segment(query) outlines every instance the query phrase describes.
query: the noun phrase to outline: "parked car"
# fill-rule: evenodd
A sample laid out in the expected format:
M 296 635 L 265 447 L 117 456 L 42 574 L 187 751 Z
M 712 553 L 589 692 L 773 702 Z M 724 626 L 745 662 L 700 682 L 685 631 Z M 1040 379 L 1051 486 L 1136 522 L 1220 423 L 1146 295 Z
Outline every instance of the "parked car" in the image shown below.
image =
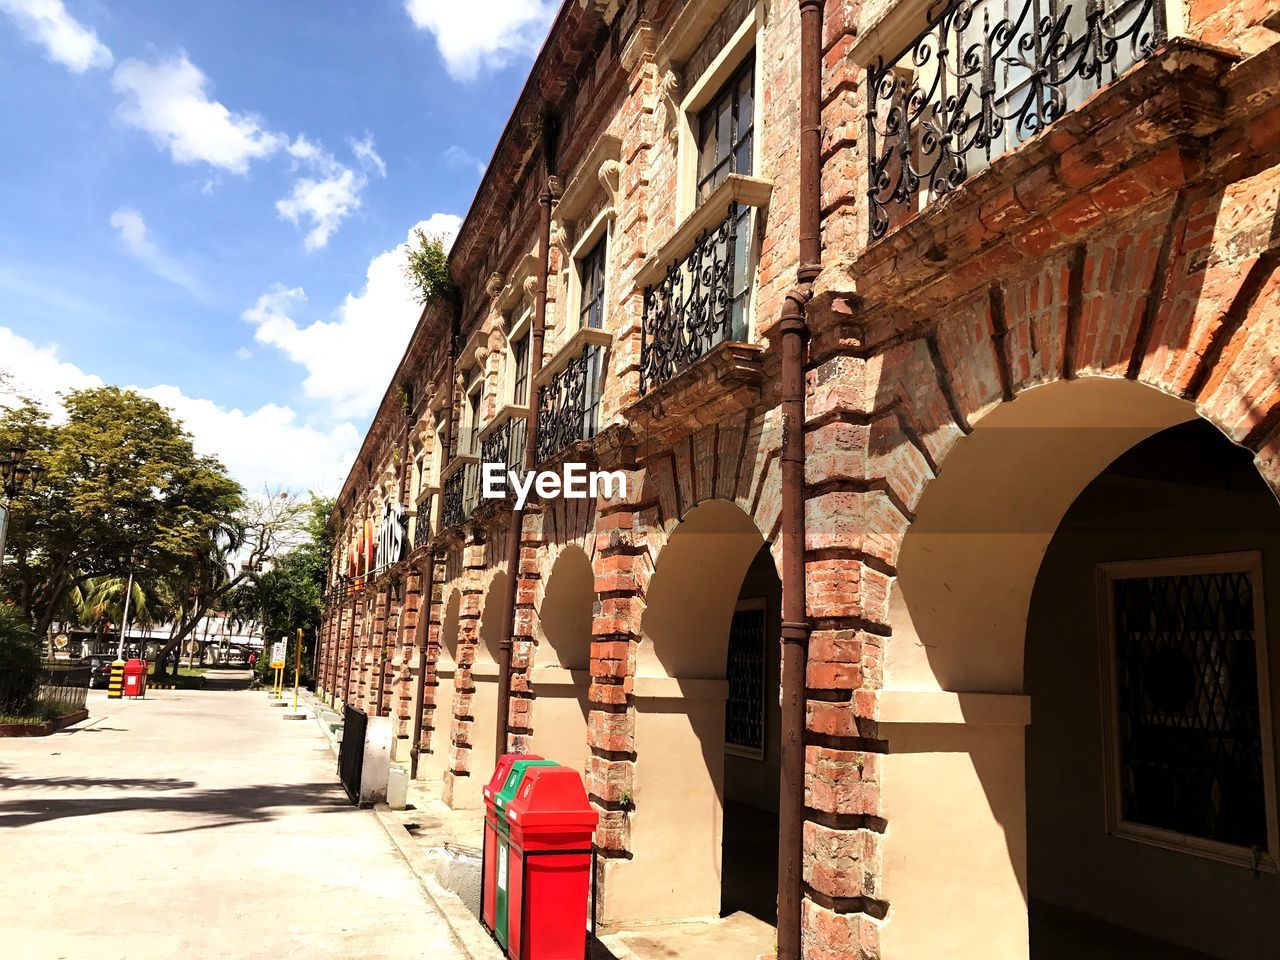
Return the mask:
M 106 688 L 109 684 L 113 659 L 109 657 L 95 656 L 88 659 L 87 664 L 90 668 L 89 688 Z

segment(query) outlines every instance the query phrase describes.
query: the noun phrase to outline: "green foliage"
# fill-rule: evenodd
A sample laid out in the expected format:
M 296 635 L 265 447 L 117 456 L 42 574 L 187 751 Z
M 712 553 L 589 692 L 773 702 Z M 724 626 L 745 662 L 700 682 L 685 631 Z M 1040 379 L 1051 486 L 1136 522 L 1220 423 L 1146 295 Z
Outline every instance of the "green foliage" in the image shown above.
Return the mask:
M 328 521 L 334 507 L 334 500 L 313 495 L 305 505 L 305 515 L 302 525 L 304 538 L 286 552 L 282 553 L 268 569 L 247 579 L 226 597 L 225 606 L 240 623 L 257 622 L 263 627 L 266 649 L 255 665 L 255 672 L 265 681 L 271 676 L 270 659 L 271 644 L 280 639 L 287 639 L 286 680 L 292 683 L 297 628 L 303 629 L 302 674 L 303 682 L 309 682 L 315 638 L 321 620 L 328 565 L 334 547 L 334 537 Z
M 440 300 L 450 301 L 457 295 L 449 267 L 448 256 L 443 237 L 437 234 L 428 234 L 420 228 L 416 228 L 408 250 L 405 275 L 414 291 L 417 302 L 424 306 Z
M 0 715 L 24 715 L 32 709 L 38 686 L 41 666 L 40 644 L 26 617 L 12 604 L 0 604 Z
M 29 458 L 47 467 L 41 486 L 13 501 L 8 543 L 9 556 L 0 584 L 35 625 L 37 635 L 43 635 L 57 614 L 72 615 L 72 592 L 99 577 L 124 578 L 129 555 L 136 550 L 143 560 L 137 576 L 146 594 L 167 597 L 171 609 L 153 611 L 158 619 L 191 595 L 208 573 L 208 558 L 217 544 L 235 542 L 241 531 L 242 490 L 216 459 L 196 454 L 191 437 L 162 405 L 131 391 L 105 387 L 68 392 L 64 398 L 67 420 L 55 426 L 44 411 L 30 401 L 0 412 L 0 445 L 27 448 Z

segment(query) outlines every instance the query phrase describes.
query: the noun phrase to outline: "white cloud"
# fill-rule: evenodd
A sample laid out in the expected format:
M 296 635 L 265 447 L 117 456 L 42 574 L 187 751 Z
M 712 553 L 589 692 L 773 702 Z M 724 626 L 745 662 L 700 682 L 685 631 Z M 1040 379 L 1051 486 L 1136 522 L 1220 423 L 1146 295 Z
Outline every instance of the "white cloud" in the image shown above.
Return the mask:
M 516 58 L 534 55 L 543 40 L 559 4 L 556 0 L 485 0 L 482 14 L 478 14 L 476 5 L 447 0 L 404 0 L 405 9 L 415 26 L 433 34 L 447 70 L 455 80 L 472 81 L 482 70 L 497 71 Z
M 473 169 L 482 175 L 486 167 L 486 163 L 459 145 L 453 143 L 441 155 L 442 159 L 447 166 L 460 169 Z
M 276 209 L 280 216 L 297 225 L 306 220 L 311 226 L 303 242 L 308 252 L 323 248 L 342 222 L 360 208 L 362 201 L 361 195 L 368 183 L 368 177 L 342 164 L 321 146 L 300 135 L 287 148 L 289 154 L 300 164 L 306 165 L 314 175 L 295 179 L 289 196 L 276 201 Z M 351 144 L 353 152 L 361 164 L 385 177 L 385 164 L 377 153 L 371 136 Z
M 79 22 L 69 14 L 61 0 L 0 0 L 0 11 L 8 15 L 28 39 L 43 46 L 47 58 L 66 67 L 73 73 L 81 74 L 92 68 L 109 68 L 114 60 L 110 50 L 98 40 L 96 33 Z
M 116 113 L 124 123 L 146 132 L 180 164 L 203 162 L 220 169 L 239 174 L 246 173 L 251 161 L 272 154 L 285 145 L 287 139 L 268 129 L 259 117 L 233 112 L 219 101 L 210 99 L 207 92 L 208 78 L 182 52 L 175 57 L 154 64 L 132 59 L 120 64 L 113 77 L 113 87 L 123 97 Z
M 174 385 L 132 388 L 169 408 L 185 424 L 200 452 L 218 457 L 250 492 L 267 486 L 332 493 L 340 488 L 361 441 L 360 433 L 351 422 L 340 422 L 324 430 L 300 422 L 296 413 L 289 407 L 270 403 L 252 411 L 221 407 L 209 400 L 189 397 Z M 12 393 L 32 396 L 58 417 L 62 412 L 59 392 L 103 385 L 102 379 L 60 359 L 56 345 L 39 346 L 0 325 L 0 367 L 13 375 Z M 0 406 L 7 399 L 0 394 Z
M 111 214 L 110 223 L 118 232 L 123 245 L 129 254 L 158 276 L 200 295 L 198 285 L 188 269 L 160 248 L 150 239 L 144 218 L 137 210 L 122 206 Z
M 253 351 L 242 345 L 236 349 L 235 354 L 238 360 L 246 361 L 253 357 Z
M 49 344 L 40 346 L 18 335 L 8 328 L 0 325 L 0 370 L 12 376 L 11 395 L 29 396 L 54 413 L 62 408 L 58 394 L 68 390 L 99 386 L 103 383 L 101 379 L 86 373 L 73 364 L 59 359 L 57 345 Z M 0 393 L 0 405 L 6 405 L 4 396 Z
M 364 167 L 371 172 L 375 173 L 382 178 L 386 178 L 386 164 L 375 149 L 372 135 L 367 135 L 364 139 L 357 141 L 351 141 L 351 147 L 354 154 Z
M 413 234 L 411 230 L 404 243 L 375 257 L 368 266 L 366 287 L 357 294 L 349 294 L 332 319 L 301 326 L 294 317 L 307 303 L 303 288 L 278 285 L 262 295 L 242 316 L 255 327 L 255 340 L 276 347 L 308 371 L 302 387 L 309 397 L 328 403 L 337 417 L 365 416 L 377 408 L 421 311 L 403 274 L 408 243 Z M 451 241 L 462 221 L 455 215 L 438 213 L 414 226 L 432 234 L 442 235 Z

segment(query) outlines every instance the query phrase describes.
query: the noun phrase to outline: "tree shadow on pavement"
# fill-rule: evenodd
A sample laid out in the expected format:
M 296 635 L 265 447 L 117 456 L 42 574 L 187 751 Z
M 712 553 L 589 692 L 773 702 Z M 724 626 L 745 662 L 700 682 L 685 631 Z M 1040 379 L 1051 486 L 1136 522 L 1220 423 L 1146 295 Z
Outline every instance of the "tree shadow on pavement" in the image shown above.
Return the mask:
M 0 829 L 15 829 L 41 823 L 79 817 L 128 812 L 152 812 L 213 819 L 174 829 L 152 831 L 157 834 L 180 833 L 248 823 L 269 822 L 287 813 L 308 812 L 336 812 L 353 810 L 336 783 L 250 785 L 180 793 L 164 792 L 187 788 L 169 785 L 179 781 L 143 781 L 134 789 L 148 789 L 149 784 L 161 783 L 155 795 L 51 798 L 45 796 L 20 798 L 0 803 Z M 44 791 L 42 784 L 58 785 L 63 778 L 48 780 L 13 780 L 14 785 L 30 790 Z M 100 785 L 111 787 L 110 780 Z
M 7 776 L 0 775 L 0 790 L 15 788 L 34 791 L 96 788 L 154 790 L 158 791 L 182 789 L 189 789 L 196 786 L 195 781 L 181 780 L 173 778 L 114 778 L 68 777 L 30 778 Z M 0 803 L 0 808 L 6 806 Z

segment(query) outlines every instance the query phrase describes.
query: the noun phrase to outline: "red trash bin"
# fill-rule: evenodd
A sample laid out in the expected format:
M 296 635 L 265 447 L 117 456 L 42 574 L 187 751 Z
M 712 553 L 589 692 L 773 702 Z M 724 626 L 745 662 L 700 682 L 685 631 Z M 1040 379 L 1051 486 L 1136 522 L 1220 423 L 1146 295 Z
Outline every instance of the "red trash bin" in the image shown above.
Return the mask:
M 495 797 L 502 789 L 512 765 L 519 760 L 543 760 L 541 756 L 518 754 L 504 754 L 499 759 L 490 781 L 482 788 L 485 810 L 485 815 L 482 846 L 482 893 L 481 916 L 482 925 L 491 935 L 494 931 L 496 911 L 497 816 L 495 806 Z
M 510 835 L 508 956 L 514 960 L 574 960 L 585 955 L 587 914 L 592 864 L 592 837 L 599 816 L 590 803 L 578 772 L 566 767 L 536 767 L 528 770 L 514 800 L 507 805 Z
M 136 658 L 132 658 L 126 662 L 123 671 L 123 697 L 138 697 L 143 696 L 145 680 L 145 666 L 142 661 Z

